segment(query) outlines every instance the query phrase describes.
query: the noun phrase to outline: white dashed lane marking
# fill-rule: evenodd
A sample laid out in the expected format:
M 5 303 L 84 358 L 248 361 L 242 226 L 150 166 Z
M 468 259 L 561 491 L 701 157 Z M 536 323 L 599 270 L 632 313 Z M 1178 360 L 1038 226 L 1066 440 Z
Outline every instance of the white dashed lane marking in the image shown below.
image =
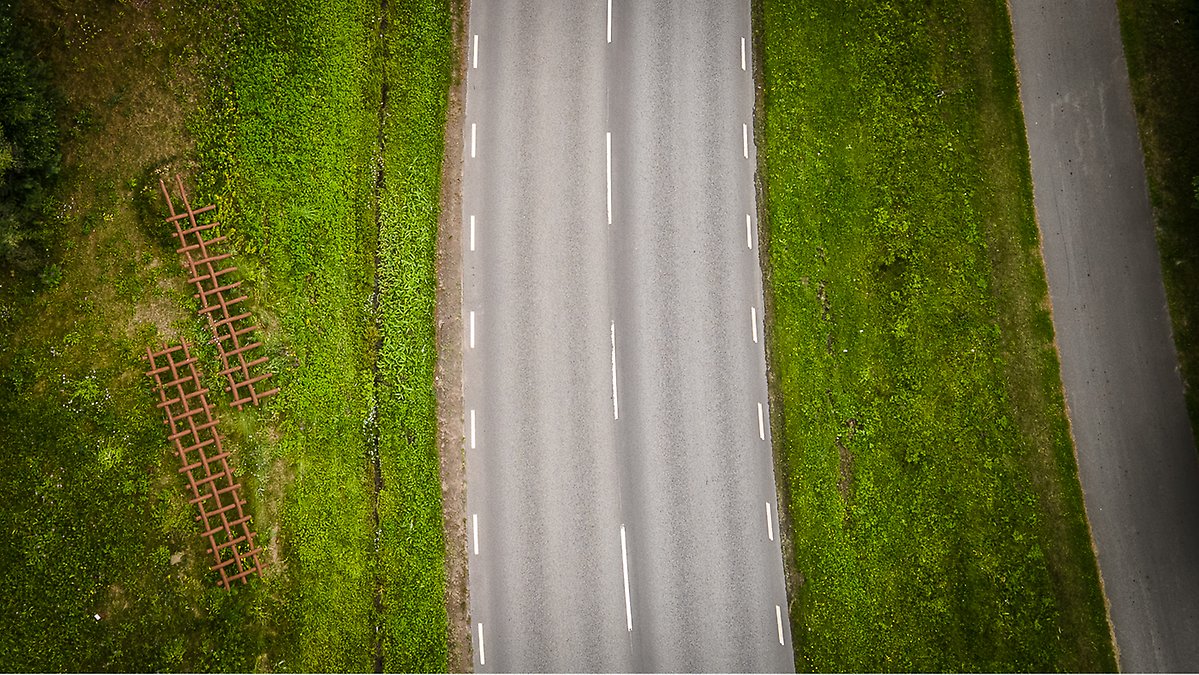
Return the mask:
M 615 334 L 614 321 L 611 322 L 611 367 L 612 383 L 613 405 L 614 419 L 619 420 L 619 412 L 617 383 L 616 360 Z
M 774 532 L 770 502 L 766 502 L 765 506 L 766 512 L 766 518 L 769 540 L 774 542 Z M 477 553 L 477 541 L 476 543 L 476 555 Z M 476 537 L 477 539 L 477 532 Z
M 480 665 L 485 665 L 485 657 L 484 634 L 483 622 L 478 622 L 478 637 L 479 645 Z
M 626 625 L 629 632 L 632 630 L 631 609 L 628 569 L 627 547 L 626 540 L 625 527 L 622 523 L 620 530 L 624 584 L 624 594 L 626 610 Z

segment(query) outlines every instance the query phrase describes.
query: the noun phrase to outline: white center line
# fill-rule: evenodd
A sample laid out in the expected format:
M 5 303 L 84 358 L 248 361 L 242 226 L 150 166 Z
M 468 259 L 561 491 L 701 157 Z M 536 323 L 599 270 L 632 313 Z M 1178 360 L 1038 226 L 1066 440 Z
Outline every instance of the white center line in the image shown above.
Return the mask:
M 476 449 L 475 431 L 475 411 L 473 408 L 470 412 L 470 443 L 471 449 Z
M 758 342 L 758 336 L 756 314 L 756 307 L 751 306 L 751 320 L 753 340 L 755 344 Z M 473 311 L 472 313 L 472 322 L 473 320 Z M 472 331 L 473 329 L 473 322 L 472 324 Z M 472 348 L 473 346 L 473 339 L 472 341 Z
M 741 37 L 740 43 L 741 53 L 741 67 L 744 72 L 746 69 L 746 61 L 745 42 L 745 38 Z M 477 34 L 476 36 L 476 51 L 477 49 Z
M 612 40 L 612 0 L 607 0 L 607 43 L 611 44 Z
M 477 513 L 473 515 L 473 543 L 474 555 L 479 555 L 478 530 L 478 517 Z
M 748 159 L 748 135 L 747 124 L 743 124 L 743 152 L 744 158 Z M 473 124 L 472 126 L 472 140 L 473 138 Z M 472 158 L 473 156 L 473 144 L 472 147 Z
M 773 530 L 773 525 L 770 502 L 766 502 L 765 506 L 766 510 L 766 517 L 768 532 L 769 541 L 774 541 Z M 477 540 L 476 542 L 476 555 L 477 553 Z M 476 521 L 476 531 L 477 529 L 477 519 Z M 476 540 L 477 538 L 477 530 L 476 532 Z
M 757 404 L 758 420 L 759 434 L 761 440 L 765 440 L 764 433 L 763 410 L 762 404 L 760 402 Z M 473 448 L 473 441 L 472 446 Z
M 613 402 L 614 419 L 619 419 L 618 408 L 617 378 L 616 371 L 616 359 L 615 338 L 614 321 L 611 322 L 611 360 L 612 380 Z
M 470 219 L 470 251 L 475 251 L 475 216 L 471 214 Z
M 478 44 L 479 38 L 478 34 L 475 34 L 473 40 L 472 68 L 477 68 L 478 56 Z M 744 39 L 742 39 L 742 45 L 743 51 L 744 49 Z M 744 51 L 743 52 L 743 71 L 744 69 Z
M 475 159 L 476 153 L 476 124 L 472 122 L 471 129 L 471 157 Z
M 778 605 L 776 605 L 776 621 L 778 632 L 778 637 L 780 645 L 784 644 L 782 624 L 781 617 L 781 607 Z
M 611 185 L 611 133 L 606 131 L 606 187 L 607 220 L 609 227 L 612 223 L 612 208 Z
M 479 645 L 480 661 L 480 665 L 485 665 L 485 661 L 484 632 L 483 623 L 479 621 L 478 626 Z
M 620 531 L 622 552 L 622 561 L 624 580 L 624 593 L 626 609 L 626 620 L 627 630 L 631 633 L 632 627 L 628 571 L 625 527 L 622 523 Z
M 746 214 L 746 224 L 747 246 L 748 249 L 752 250 L 752 238 L 751 234 L 752 230 L 751 225 L 751 219 L 749 214 Z M 472 224 L 473 222 L 473 216 L 472 218 Z M 473 245 L 472 248 L 473 251 Z
M 470 310 L 469 317 L 469 322 L 470 326 L 469 328 L 470 334 L 469 338 L 470 348 L 473 349 L 475 348 L 475 312 Z M 755 329 L 755 336 L 756 334 L 756 327 Z

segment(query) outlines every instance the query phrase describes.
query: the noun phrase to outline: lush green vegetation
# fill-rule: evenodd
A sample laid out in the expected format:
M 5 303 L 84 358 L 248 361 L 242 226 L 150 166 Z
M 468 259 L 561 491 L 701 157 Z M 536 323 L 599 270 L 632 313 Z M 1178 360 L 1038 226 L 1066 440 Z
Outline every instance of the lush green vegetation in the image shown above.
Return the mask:
M 0 669 L 45 671 L 82 670 L 252 669 L 277 621 L 246 621 L 256 612 L 270 611 L 270 598 L 257 592 L 228 594 L 216 587 L 206 569 L 207 555 L 200 540 L 138 357 L 157 333 L 202 338 L 175 254 L 161 236 L 158 202 L 146 218 L 134 196 L 148 193 L 149 172 L 187 146 L 181 124 L 187 109 L 180 101 L 199 91 L 181 68 L 192 28 L 167 12 L 139 14 L 117 4 L 98 9 L 83 1 L 68 7 L 33 2 L 21 5 L 14 16 L 30 38 L 29 53 L 41 54 L 61 104 L 55 119 L 40 119 L 38 133 L 62 138 L 62 170 L 57 188 L 46 190 L 44 212 L 55 218 L 41 230 L 58 274 L 51 276 L 6 266 L 0 276 L 0 445 L 6 453 L 0 468 L 1 521 L 5 533 L 0 542 Z M 246 475 L 252 501 L 258 482 Z M 239 455 L 243 469 L 254 465 L 244 453 Z M 270 521 L 258 520 L 265 539 Z
M 192 0 L 139 7 L 78 1 L 23 4 L 17 14 L 47 58 L 53 84 L 62 96 L 63 177 L 51 197 L 60 274 L 53 282 L 9 268 L 0 279 L 0 442 L 12 458 L 0 467 L 0 523 L 11 536 L 0 540 L 0 666 L 12 670 L 371 670 L 378 664 L 393 670 L 444 669 L 446 658 L 442 538 L 433 392 L 433 262 L 443 122 L 450 61 L 448 9 L 444 3 L 392 2 L 382 25 L 380 3 L 371 0 L 210 3 Z M 196 201 L 219 203 L 223 233 L 230 234 L 281 393 L 261 408 L 237 414 L 219 393 L 220 413 L 270 566 L 262 578 L 229 594 L 215 587 L 138 356 L 146 345 L 183 335 L 202 342 L 204 333 L 162 220 L 157 177 L 178 169 L 189 173 Z M 213 352 L 199 348 L 213 375 Z
M 371 408 L 373 345 L 370 341 L 374 228 L 372 196 L 380 84 L 374 52 L 376 7 L 364 0 L 246 4 L 236 16 L 241 30 L 212 48 L 208 110 L 192 126 L 198 142 L 202 202 L 216 201 L 237 250 L 256 263 L 245 272 L 262 304 L 257 311 L 276 329 L 268 334 L 281 389 L 265 429 L 279 438 L 256 442 L 256 464 L 265 469 L 279 462 L 293 474 L 289 481 L 280 472 L 260 476 L 261 485 L 284 480 L 278 519 L 286 577 L 276 580 L 285 601 L 289 634 L 278 642 L 280 667 L 307 671 L 370 668 L 375 577 L 372 524 L 372 489 L 366 460 L 368 440 L 364 425 Z
M 1121 27 L 1145 160 L 1166 289 L 1193 430 L 1199 433 L 1199 106 L 1195 106 L 1199 85 L 1199 5 L 1192 0 L 1119 0 Z
M 380 340 L 378 410 L 382 487 L 379 497 L 380 512 L 384 514 L 380 563 L 385 585 L 384 655 L 405 670 L 445 671 L 448 666 L 446 646 L 445 551 L 436 427 L 436 398 L 433 384 L 435 360 L 435 260 L 447 93 L 451 78 L 450 19 L 448 3 L 423 0 L 389 0 L 384 55 L 388 86 L 383 126 L 383 176 L 380 184 L 378 286 Z
M 771 347 L 780 457 L 797 572 L 792 612 L 798 666 L 807 670 L 1113 670 L 1115 666 L 1064 409 L 1039 249 L 1006 9 L 1003 2 L 869 2 L 760 0 L 758 26 L 764 70 L 763 170 L 767 212 L 768 293 L 773 305 Z

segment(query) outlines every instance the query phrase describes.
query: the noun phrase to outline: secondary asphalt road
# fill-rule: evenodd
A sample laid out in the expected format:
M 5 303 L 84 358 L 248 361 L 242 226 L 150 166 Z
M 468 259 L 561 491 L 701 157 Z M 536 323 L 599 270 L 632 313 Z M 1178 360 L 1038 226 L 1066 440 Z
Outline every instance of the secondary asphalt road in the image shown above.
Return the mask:
M 727 0 L 646 2 L 475 0 L 471 5 L 463 205 L 466 422 L 471 604 L 476 669 L 483 671 L 780 671 L 793 669 L 770 451 L 754 198 L 749 2 Z
M 1123 671 L 1199 671 L 1199 464 L 1187 417 L 1166 304 L 1143 165 L 1114 0 L 1010 0 L 1038 216 L 1066 394 L 1077 450 L 1080 474 Z

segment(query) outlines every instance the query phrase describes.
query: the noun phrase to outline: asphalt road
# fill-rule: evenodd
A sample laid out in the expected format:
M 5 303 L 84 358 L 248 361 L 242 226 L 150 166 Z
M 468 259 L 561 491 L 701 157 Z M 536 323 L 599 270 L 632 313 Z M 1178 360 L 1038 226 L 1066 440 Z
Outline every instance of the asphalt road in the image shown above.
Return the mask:
M 1167 308 L 1115 3 L 1111 0 L 1010 0 L 1038 217 L 1067 401 L 1076 444 L 1080 476 L 1120 655 L 1122 671 L 1199 671 L 1199 462 L 1187 417 Z
M 748 63 L 749 3 L 725 0 L 591 1 L 474 0 L 471 6 L 464 157 L 464 345 L 471 610 L 477 671 L 793 671 L 771 458 L 753 186 L 752 65 Z

